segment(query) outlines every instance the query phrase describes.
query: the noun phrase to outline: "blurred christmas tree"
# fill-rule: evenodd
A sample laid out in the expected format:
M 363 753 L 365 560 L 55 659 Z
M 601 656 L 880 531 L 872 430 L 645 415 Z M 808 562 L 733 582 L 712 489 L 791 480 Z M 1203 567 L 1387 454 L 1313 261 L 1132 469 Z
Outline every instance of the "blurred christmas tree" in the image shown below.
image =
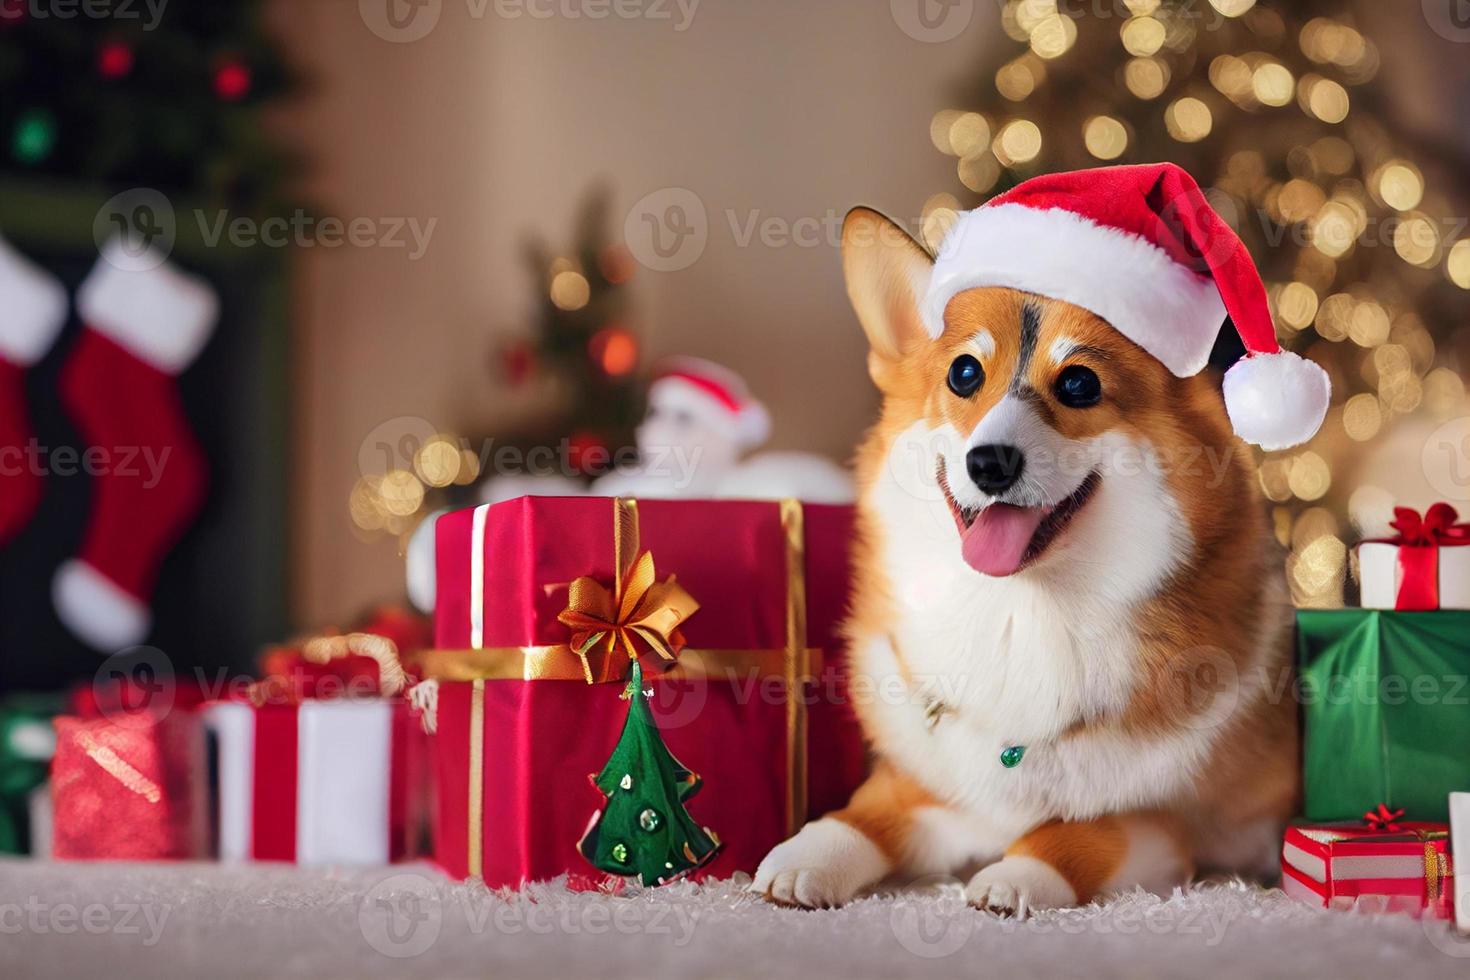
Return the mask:
M 1470 281 L 1470 240 L 1464 226 L 1465 202 L 1454 195 L 1467 161 L 1441 147 L 1424 145 L 1399 128 L 1375 82 L 1379 67 L 1378 47 L 1358 29 L 1345 0 L 1105 0 L 1099 3 L 1008 0 L 1000 11 L 1004 31 L 1023 48 L 986 72 L 975 89 L 933 117 L 929 135 L 937 148 L 958 158 L 958 178 L 973 195 L 936 194 L 924 205 L 923 237 L 936 246 L 954 214 L 1039 172 L 1169 160 L 1186 167 L 1250 248 L 1266 280 L 1281 342 L 1322 364 L 1334 381 L 1334 406 L 1321 433 L 1305 448 L 1262 456 L 1261 485 L 1275 506 L 1276 535 L 1292 549 L 1289 565 L 1293 594 L 1302 605 L 1339 605 L 1350 530 L 1345 515 L 1361 510 L 1347 472 L 1371 442 L 1384 440 L 1397 419 L 1415 414 L 1443 420 L 1464 412 L 1465 390 L 1459 373 L 1470 339 L 1464 327 Z
M 38 4 L 28 0 L 0 0 L 0 139 L 0 170 L 118 186 L 144 186 L 245 209 L 267 209 L 286 172 L 287 161 L 265 136 L 259 117 L 261 106 L 287 88 L 288 76 L 274 45 L 262 30 L 259 0 L 211 0 L 207 3 Z
M 590 192 L 578 213 L 574 247 L 569 255 L 557 255 L 537 240 L 527 246 L 525 259 L 538 296 L 531 335 L 509 342 L 498 351 L 499 380 L 517 386 L 539 376 L 557 386 L 559 410 L 547 419 L 547 427 L 519 441 L 534 445 L 555 445 L 564 438 L 568 441 L 571 468 L 589 477 L 606 470 L 612 452 L 632 444 L 634 428 L 642 415 L 641 387 L 634 379 L 640 353 L 638 340 L 628 327 L 629 293 L 624 287 L 632 277 L 637 263 L 622 243 L 611 243 L 607 228 L 611 203 L 609 188 L 599 187 Z
M 562 254 L 533 238 L 524 250 L 536 297 L 531 329 L 493 348 L 488 381 L 499 389 L 531 391 L 535 404 L 546 406 L 533 423 L 515 432 L 404 432 L 391 443 L 389 458 L 396 466 L 360 477 L 350 494 L 349 510 L 355 526 L 372 537 L 384 532 L 397 537 L 400 552 L 406 554 L 413 533 L 425 516 L 438 510 L 531 493 L 562 493 L 584 489 L 588 479 L 607 471 L 623 449 L 633 446 L 634 429 L 643 414 L 643 389 L 636 376 L 641 345 L 629 326 L 629 283 L 637 264 L 624 245 L 610 240 L 607 228 L 611 198 L 606 187 L 593 189 L 578 211 L 573 247 Z M 500 453 L 513 451 L 503 469 Z

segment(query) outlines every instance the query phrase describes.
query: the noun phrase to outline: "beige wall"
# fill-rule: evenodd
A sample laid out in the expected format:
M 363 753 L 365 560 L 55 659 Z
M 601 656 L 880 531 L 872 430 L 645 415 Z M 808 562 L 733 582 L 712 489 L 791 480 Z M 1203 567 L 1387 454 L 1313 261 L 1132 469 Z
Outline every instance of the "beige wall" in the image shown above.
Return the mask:
M 528 231 L 566 245 L 577 198 L 599 176 L 611 179 L 619 219 L 644 194 L 669 186 L 694 190 L 709 215 L 709 244 L 699 261 L 678 273 L 641 272 L 635 285 L 648 354 L 699 353 L 741 369 L 774 412 L 775 444 L 846 456 L 874 409 L 858 330 L 846 306 L 834 248 L 738 244 L 729 222 L 835 218 L 860 201 L 912 218 L 929 193 L 956 189 L 950 162 L 928 145 L 927 122 L 998 39 L 984 3 L 966 35 L 947 43 L 921 43 L 898 29 L 886 3 L 845 0 L 703 0 L 682 33 L 670 21 L 496 17 L 494 0 L 476 20 L 470 0 L 442 0 L 441 20 L 428 36 L 412 43 L 387 43 L 368 30 L 351 0 L 280 0 L 274 18 L 309 84 L 286 123 L 314 163 L 307 196 L 341 217 L 438 219 L 425 256 L 412 262 L 403 249 L 302 250 L 296 254 L 295 464 L 293 482 L 294 616 L 302 627 L 343 622 L 369 601 L 401 595 L 401 563 L 390 543 L 357 539 L 345 511 L 362 440 L 381 422 L 405 414 L 458 430 L 492 431 L 535 409 L 522 394 L 498 391 L 485 365 L 496 334 L 520 330 L 532 288 L 517 249 Z

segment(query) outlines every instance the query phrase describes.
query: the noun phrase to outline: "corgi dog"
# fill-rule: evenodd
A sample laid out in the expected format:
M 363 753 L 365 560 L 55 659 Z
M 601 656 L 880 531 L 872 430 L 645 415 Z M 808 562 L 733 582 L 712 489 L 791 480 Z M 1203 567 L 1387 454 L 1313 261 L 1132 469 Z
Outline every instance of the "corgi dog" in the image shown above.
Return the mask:
M 765 857 L 750 887 L 776 904 L 832 908 L 886 878 L 963 873 L 970 904 L 1007 914 L 1074 905 L 1133 886 L 1165 892 L 1204 869 L 1268 875 L 1276 865 L 1281 829 L 1299 798 L 1296 707 L 1290 696 L 1290 618 L 1282 566 L 1266 522 L 1251 452 L 1237 438 L 1218 383 L 1204 372 L 1182 376 L 1090 308 L 1015 286 L 959 283 L 925 325 L 936 261 L 900 227 L 873 210 L 858 208 L 844 221 L 842 251 L 848 292 L 870 346 L 869 371 L 882 396 L 881 417 L 859 450 L 854 599 L 847 629 L 853 690 L 875 692 L 853 698 L 874 759 L 871 774 L 845 808 L 812 822 Z

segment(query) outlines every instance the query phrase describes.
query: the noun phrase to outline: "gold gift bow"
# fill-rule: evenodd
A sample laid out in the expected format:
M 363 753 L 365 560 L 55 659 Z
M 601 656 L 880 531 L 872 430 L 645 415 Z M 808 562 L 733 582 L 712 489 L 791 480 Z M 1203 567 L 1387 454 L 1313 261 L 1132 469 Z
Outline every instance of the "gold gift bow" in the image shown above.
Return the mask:
M 806 704 L 799 687 L 820 661 L 821 652 L 807 649 L 805 537 L 802 504 L 793 498 L 778 502 L 784 540 L 787 578 L 784 648 L 778 651 L 684 649 L 670 670 L 644 676 L 652 682 L 662 678 L 730 676 L 732 664 L 761 667 L 760 661 L 777 655 L 786 689 L 787 777 L 787 832 L 794 835 L 805 821 L 808 799 Z M 467 850 L 468 875 L 483 877 L 484 712 L 486 679 L 586 680 L 585 674 L 569 668 L 575 653 L 568 644 L 426 652 L 417 665 L 417 672 L 427 680 L 471 680 Z M 614 595 L 624 595 L 621 569 L 630 568 L 640 548 L 637 500 L 614 497 Z
M 570 645 L 579 658 L 586 683 L 603 683 L 624 677 L 639 654 L 637 639 L 666 662 L 673 662 L 685 644 L 679 625 L 700 608 L 698 603 L 670 575 L 664 582 L 658 582 L 652 554 L 645 551 L 617 581 L 611 591 L 590 576 L 579 577 L 569 585 L 568 606 L 557 618 L 573 631 Z M 593 665 L 593 654 L 598 655 L 596 671 Z

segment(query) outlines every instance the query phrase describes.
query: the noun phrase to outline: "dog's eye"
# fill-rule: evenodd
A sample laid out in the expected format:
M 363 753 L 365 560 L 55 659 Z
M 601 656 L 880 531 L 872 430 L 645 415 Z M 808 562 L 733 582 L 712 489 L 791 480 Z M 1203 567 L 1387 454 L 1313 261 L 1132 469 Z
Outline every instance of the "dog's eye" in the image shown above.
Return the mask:
M 949 389 L 959 397 L 968 398 L 978 390 L 984 381 L 984 371 L 978 360 L 972 355 L 962 354 L 953 361 L 949 368 L 947 382 Z
M 1080 365 L 1072 365 L 1065 368 L 1058 377 L 1055 387 L 1056 396 L 1063 405 L 1074 408 L 1083 408 L 1095 405 L 1101 400 L 1101 383 L 1095 372 L 1088 368 Z

